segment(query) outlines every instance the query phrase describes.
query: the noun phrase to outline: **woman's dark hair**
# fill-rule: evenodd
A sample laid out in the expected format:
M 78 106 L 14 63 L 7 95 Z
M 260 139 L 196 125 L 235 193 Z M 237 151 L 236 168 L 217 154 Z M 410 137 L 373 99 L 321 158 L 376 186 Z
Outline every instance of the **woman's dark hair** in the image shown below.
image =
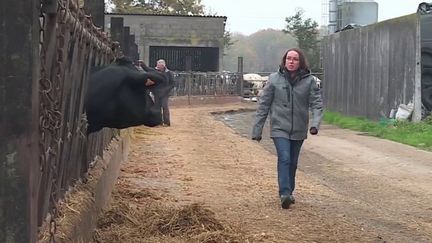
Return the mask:
M 286 57 L 288 53 L 288 52 L 293 51 L 297 52 L 299 55 L 299 70 L 302 70 L 309 71 L 309 67 L 308 62 L 303 52 L 298 48 L 291 48 L 290 50 L 289 48 L 283 56 L 282 59 L 280 66 L 282 69 L 285 68 L 286 61 Z

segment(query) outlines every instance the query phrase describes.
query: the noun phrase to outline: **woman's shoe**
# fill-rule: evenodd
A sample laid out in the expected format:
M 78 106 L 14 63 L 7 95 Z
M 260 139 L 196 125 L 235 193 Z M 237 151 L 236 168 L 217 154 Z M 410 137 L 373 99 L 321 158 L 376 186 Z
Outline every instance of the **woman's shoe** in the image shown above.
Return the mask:
M 290 195 L 283 195 L 280 197 L 281 201 L 281 207 L 284 209 L 289 209 L 290 205 L 293 203 L 292 198 L 294 198 Z

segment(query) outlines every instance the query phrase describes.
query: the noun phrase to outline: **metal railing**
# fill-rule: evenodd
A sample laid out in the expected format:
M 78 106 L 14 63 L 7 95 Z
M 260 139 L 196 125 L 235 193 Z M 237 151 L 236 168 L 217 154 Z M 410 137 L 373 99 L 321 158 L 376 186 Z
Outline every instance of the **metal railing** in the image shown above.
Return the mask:
M 209 72 L 204 73 L 198 72 L 181 72 L 174 74 L 175 86 L 173 93 L 174 96 L 192 96 L 196 95 L 209 96 L 219 96 L 238 95 L 240 92 L 240 85 L 239 74 L 235 73 L 231 73 L 227 74 L 223 73 Z
M 66 191 L 85 175 L 90 165 L 97 155 L 102 155 L 104 149 L 119 132 L 113 129 L 105 129 L 96 135 L 86 136 L 87 122 L 84 107 L 84 98 L 86 91 L 88 75 L 91 67 L 110 63 L 116 54 L 112 49 L 112 43 L 101 30 L 94 26 L 90 16 L 86 16 L 84 12 L 78 8 L 78 1 L 58 0 L 49 2 L 42 1 L 40 14 L 39 45 L 40 52 L 39 95 L 39 131 L 40 171 L 38 176 L 33 178 L 39 186 L 37 205 L 32 205 L 32 208 L 37 208 L 38 226 L 42 225 L 44 219 L 49 215 L 49 230 L 53 240 L 56 232 L 57 203 L 64 195 Z

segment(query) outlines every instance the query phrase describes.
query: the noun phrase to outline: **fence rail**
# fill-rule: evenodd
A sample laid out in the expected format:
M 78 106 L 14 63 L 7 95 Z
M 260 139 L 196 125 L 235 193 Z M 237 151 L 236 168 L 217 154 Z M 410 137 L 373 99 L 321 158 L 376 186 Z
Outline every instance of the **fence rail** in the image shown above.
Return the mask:
M 232 95 L 236 95 L 240 94 L 240 75 L 237 73 L 223 74 L 225 73 L 208 72 L 204 73 L 196 72 L 183 72 L 179 73 L 175 73 L 174 77 L 175 81 L 175 88 L 172 94 L 176 96 L 199 95 L 210 95 L 217 96 Z

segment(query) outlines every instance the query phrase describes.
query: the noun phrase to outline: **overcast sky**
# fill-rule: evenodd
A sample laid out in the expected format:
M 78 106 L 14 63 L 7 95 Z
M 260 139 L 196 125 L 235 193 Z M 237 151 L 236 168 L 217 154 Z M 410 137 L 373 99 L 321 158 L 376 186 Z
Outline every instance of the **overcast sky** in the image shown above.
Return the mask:
M 320 26 L 322 23 L 322 9 L 323 7 L 322 0 L 202 0 L 201 3 L 206 6 L 206 9 L 221 16 L 228 16 L 226 29 L 231 32 L 239 32 L 248 35 L 262 29 L 266 29 L 270 28 L 277 29 L 283 29 L 285 26 L 285 18 L 294 15 L 297 8 L 301 8 L 305 11 L 304 16 L 315 20 Z M 430 2 L 425 0 L 375 0 L 378 4 L 378 20 L 381 21 L 409 14 L 416 12 L 418 4 L 422 2 Z

